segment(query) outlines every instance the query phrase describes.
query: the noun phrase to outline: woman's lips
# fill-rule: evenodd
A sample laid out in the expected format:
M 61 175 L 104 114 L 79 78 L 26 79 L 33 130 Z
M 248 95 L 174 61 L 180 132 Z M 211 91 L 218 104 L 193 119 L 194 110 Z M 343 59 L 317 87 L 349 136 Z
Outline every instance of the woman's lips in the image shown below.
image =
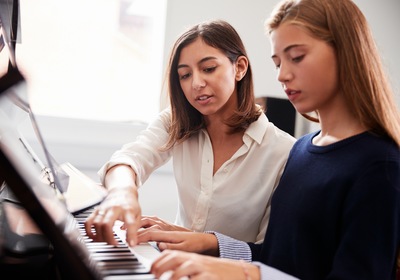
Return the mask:
M 200 95 L 202 96 L 198 96 L 196 99 L 196 103 L 197 102 L 202 105 L 206 105 L 210 100 L 212 96 L 204 95 Z

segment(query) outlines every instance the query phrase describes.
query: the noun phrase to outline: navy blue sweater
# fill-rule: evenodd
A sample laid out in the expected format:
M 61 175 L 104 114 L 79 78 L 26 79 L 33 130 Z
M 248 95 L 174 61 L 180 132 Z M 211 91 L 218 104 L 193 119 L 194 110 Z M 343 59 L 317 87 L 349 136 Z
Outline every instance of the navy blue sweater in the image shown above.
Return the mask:
M 395 279 L 396 256 L 400 243 L 400 150 L 392 141 L 378 137 L 366 132 L 328 146 L 314 146 L 311 142 L 316 133 L 309 134 L 298 140 L 292 150 L 279 184 L 272 198 L 271 216 L 263 245 L 250 243 L 253 261 L 259 261 L 304 280 L 319 279 Z

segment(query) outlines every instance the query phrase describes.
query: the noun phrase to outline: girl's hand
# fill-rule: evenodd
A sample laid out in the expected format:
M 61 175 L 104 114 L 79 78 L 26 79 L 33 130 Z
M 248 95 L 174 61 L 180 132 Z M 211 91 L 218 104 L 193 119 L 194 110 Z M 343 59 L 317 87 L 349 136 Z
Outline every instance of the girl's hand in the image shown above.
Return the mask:
M 178 226 L 172 223 L 170 223 L 159 218 L 155 216 L 142 216 L 141 223 L 143 230 L 153 230 L 174 231 L 192 231 L 189 229 L 184 227 Z
M 249 279 L 256 280 L 260 279 L 260 273 L 258 267 L 249 263 L 200 255 L 199 254 L 167 250 L 162 253 L 160 257 L 155 260 L 151 267 L 151 271 L 157 278 L 164 279 L 163 275 L 168 275 L 168 279 L 177 280 L 186 277 L 196 280 L 204 279 L 207 280 L 229 280 L 234 279 L 241 280 L 247 280 Z
M 138 243 L 153 241 L 157 242 L 158 248 L 162 251 L 169 249 L 172 250 L 179 250 L 183 251 L 199 253 L 214 256 L 219 256 L 219 250 L 218 243 L 217 239 L 214 234 L 210 233 L 200 233 L 184 231 L 170 231 L 152 230 L 148 231 L 138 231 Z

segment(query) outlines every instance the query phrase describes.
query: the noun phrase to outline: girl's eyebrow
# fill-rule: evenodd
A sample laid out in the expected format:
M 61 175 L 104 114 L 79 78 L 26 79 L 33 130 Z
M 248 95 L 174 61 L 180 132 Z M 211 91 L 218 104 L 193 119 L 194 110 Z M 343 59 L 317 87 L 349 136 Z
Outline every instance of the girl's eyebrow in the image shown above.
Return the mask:
M 218 58 L 213 56 L 207 56 L 209 57 L 205 57 L 201 59 L 198 63 L 198 65 L 199 65 L 204 62 L 209 60 L 216 59 Z M 179 64 L 177 67 L 177 69 L 183 68 L 185 67 L 189 67 L 188 65 L 184 64 Z
M 284 48 L 283 52 L 286 53 L 290 51 L 291 49 L 302 46 L 304 45 L 300 44 L 292 44 L 294 45 L 290 45 L 285 48 Z M 277 56 L 278 55 L 274 54 L 270 57 L 272 58 L 276 58 Z

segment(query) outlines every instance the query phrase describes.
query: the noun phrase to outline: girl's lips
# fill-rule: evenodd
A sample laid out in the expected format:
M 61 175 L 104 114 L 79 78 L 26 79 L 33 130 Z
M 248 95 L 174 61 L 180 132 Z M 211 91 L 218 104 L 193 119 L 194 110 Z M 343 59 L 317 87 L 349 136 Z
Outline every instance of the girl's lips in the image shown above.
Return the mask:
M 301 95 L 301 91 L 297 90 L 287 89 L 285 91 L 287 95 L 289 100 L 291 101 L 295 99 L 300 93 Z
M 286 89 L 285 91 L 288 96 L 293 94 L 300 93 L 300 91 L 290 89 Z

